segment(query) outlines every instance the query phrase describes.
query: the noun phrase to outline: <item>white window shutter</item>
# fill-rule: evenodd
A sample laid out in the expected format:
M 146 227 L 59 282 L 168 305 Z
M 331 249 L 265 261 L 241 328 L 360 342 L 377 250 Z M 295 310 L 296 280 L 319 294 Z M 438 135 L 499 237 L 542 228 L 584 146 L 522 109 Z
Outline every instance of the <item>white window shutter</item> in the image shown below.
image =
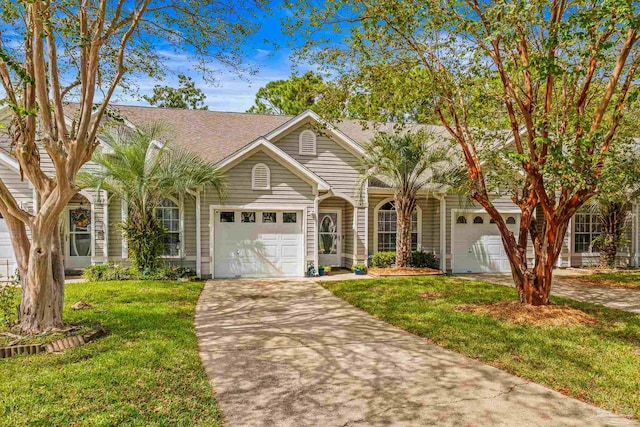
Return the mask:
M 252 172 L 252 190 L 266 190 L 270 189 L 270 170 L 268 166 L 262 163 L 258 163 L 253 167 Z
M 301 132 L 299 138 L 299 154 L 304 155 L 316 155 L 316 137 L 315 133 L 311 130 L 308 129 Z

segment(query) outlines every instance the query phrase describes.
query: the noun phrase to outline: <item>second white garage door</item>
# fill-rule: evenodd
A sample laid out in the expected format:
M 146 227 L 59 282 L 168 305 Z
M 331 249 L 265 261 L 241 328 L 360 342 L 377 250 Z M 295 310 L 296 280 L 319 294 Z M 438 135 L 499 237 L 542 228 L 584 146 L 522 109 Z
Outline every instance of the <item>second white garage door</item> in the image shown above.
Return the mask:
M 304 275 L 303 219 L 301 211 L 233 210 L 215 209 L 214 214 L 214 239 L 212 243 L 214 248 L 214 277 L 219 278 L 248 277 L 299 277 Z
M 15 274 L 15 270 L 17 266 L 9 232 L 5 221 L 0 214 L 0 281 L 4 281 Z
M 472 214 L 460 213 L 454 216 L 454 236 L 453 240 L 454 256 L 454 273 L 477 273 L 510 272 L 510 264 L 503 245 L 502 240 L 496 225 L 490 222 L 490 217 L 486 214 L 470 213 Z M 503 216 L 510 230 L 517 236 L 519 224 L 519 214 L 505 214 Z

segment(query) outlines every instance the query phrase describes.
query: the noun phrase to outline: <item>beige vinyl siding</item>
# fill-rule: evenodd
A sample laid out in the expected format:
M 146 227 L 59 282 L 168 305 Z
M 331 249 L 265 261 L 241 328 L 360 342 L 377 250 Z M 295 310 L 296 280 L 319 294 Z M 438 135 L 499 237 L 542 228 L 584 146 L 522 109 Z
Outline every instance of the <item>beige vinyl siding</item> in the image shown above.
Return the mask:
M 210 250 L 211 228 L 210 205 L 239 206 L 251 205 L 257 207 L 264 205 L 265 207 L 294 206 L 305 212 L 307 216 L 307 228 L 306 232 L 307 246 L 306 260 L 312 260 L 314 255 L 315 235 L 315 222 L 313 216 L 314 198 L 313 189 L 311 185 L 293 173 L 279 162 L 263 152 L 258 152 L 233 167 L 225 172 L 227 188 L 227 196 L 222 202 L 214 188 L 206 188 L 202 196 L 202 255 L 203 259 L 202 274 L 206 277 L 211 275 L 210 266 Z M 256 163 L 265 163 L 270 169 L 271 190 L 251 190 L 251 170 Z
M 0 162 L 0 178 L 4 184 L 8 187 L 10 191 L 20 206 L 22 208 L 30 212 L 33 212 L 33 192 L 27 179 L 21 180 L 19 172 L 3 162 Z
M 360 263 L 366 260 L 367 256 L 368 249 L 365 244 L 366 238 L 366 230 L 367 226 L 366 223 L 368 219 L 366 215 L 366 210 L 363 206 L 356 211 L 358 212 L 357 219 L 357 232 L 355 237 L 356 239 L 356 253 L 357 259 L 353 262 Z
M 276 146 L 284 151 L 292 157 L 322 178 L 330 185 L 335 193 L 341 193 L 355 199 L 357 195 L 357 187 L 359 175 L 358 159 L 350 152 L 341 145 L 324 135 L 317 135 L 316 155 L 299 155 L 299 134 L 310 127 L 303 127 L 289 133 L 275 142 Z
M 121 216 L 121 207 L 122 205 L 120 197 L 112 196 L 109 200 L 109 211 L 108 215 L 109 219 L 109 227 L 108 250 L 109 260 L 116 261 L 121 261 L 123 233 L 119 225 L 122 223 Z

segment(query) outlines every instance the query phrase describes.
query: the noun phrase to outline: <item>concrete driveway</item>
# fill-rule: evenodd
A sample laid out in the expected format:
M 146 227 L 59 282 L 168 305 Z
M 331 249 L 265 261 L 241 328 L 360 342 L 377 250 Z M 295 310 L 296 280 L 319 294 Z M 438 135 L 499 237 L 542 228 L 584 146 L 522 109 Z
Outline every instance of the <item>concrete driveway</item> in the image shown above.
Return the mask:
M 227 426 L 427 426 L 434 425 L 457 426 L 617 426 L 637 424 L 440 347 L 391 326 L 351 306 L 313 282 L 304 280 L 244 280 L 213 280 L 207 283 L 198 303 L 195 321 L 201 356 Z
M 594 303 L 617 309 L 640 314 L 640 291 L 633 289 L 611 288 L 600 286 L 588 285 L 578 282 L 574 279 L 578 276 L 593 274 L 593 272 L 588 270 L 572 269 L 559 269 L 554 271 L 553 281 L 551 291 L 552 295 L 573 299 L 578 301 Z M 461 278 L 482 281 L 514 287 L 514 283 L 511 274 L 495 273 L 478 273 L 476 274 L 457 274 L 456 277 Z

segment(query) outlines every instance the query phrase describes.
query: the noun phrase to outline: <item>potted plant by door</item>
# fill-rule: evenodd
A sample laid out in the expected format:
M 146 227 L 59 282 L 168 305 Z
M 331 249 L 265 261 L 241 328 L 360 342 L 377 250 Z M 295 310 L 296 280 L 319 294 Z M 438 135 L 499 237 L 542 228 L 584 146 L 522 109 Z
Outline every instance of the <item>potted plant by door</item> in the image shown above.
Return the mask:
M 352 271 L 357 275 L 365 275 L 367 270 L 367 269 L 366 265 L 362 264 L 354 264 L 352 267 Z
M 324 276 L 326 274 L 325 271 L 324 266 L 319 266 L 318 269 L 318 275 L 320 276 Z

